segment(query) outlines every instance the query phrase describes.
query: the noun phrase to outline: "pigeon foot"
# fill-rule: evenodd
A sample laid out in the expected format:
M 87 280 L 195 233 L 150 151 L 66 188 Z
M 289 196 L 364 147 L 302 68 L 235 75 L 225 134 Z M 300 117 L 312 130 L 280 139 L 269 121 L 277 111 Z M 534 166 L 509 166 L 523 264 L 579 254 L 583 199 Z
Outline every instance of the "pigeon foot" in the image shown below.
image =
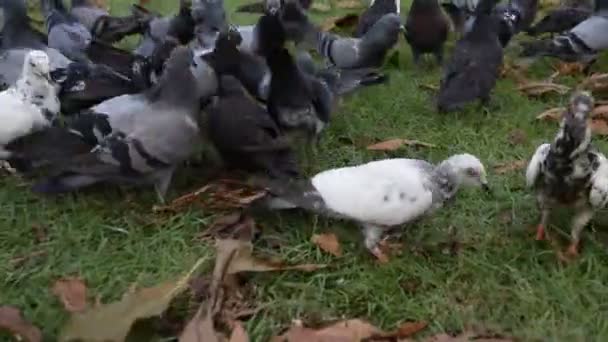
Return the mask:
M 535 240 L 538 241 L 542 241 L 546 239 L 545 229 L 544 225 L 540 224 L 537 227 L 536 235 Z

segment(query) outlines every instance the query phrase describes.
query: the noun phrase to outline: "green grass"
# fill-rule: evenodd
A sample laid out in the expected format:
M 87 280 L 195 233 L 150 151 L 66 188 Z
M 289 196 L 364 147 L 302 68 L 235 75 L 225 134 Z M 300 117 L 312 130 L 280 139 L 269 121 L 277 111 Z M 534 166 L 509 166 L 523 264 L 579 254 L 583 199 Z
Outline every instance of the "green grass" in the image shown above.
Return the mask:
M 309 274 L 290 273 L 257 275 L 250 280 L 256 284 L 256 301 L 268 307 L 245 324 L 254 341 L 264 341 L 297 318 L 316 321 L 344 318 L 365 318 L 388 329 L 405 320 L 426 320 L 431 323 L 427 333 L 457 331 L 476 323 L 529 340 L 599 341 L 608 339 L 608 294 L 605 234 L 600 213 L 584 234 L 585 244 L 581 259 L 566 268 L 559 265 L 550 246 L 533 241 L 531 227 L 538 219 L 533 195 L 524 188 L 523 171 L 500 175 L 493 174 L 492 164 L 530 157 L 538 144 L 552 139 L 557 125 L 534 121 L 535 115 L 548 108 L 566 102 L 567 96 L 535 100 L 522 97 L 511 80 L 500 80 L 488 112 L 474 106 L 462 113 L 442 115 L 433 110 L 430 93 L 419 88 L 420 84 L 438 84 L 439 68 L 414 69 L 407 44 L 399 41 L 399 68 L 389 68 L 390 84 L 366 89 L 346 99 L 334 116 L 318 154 L 316 171 L 388 157 L 408 157 L 439 161 L 455 153 L 468 152 L 479 156 L 488 170 L 494 198 L 475 190 L 462 191 L 452 205 L 406 230 L 404 254 L 379 267 L 363 249 L 358 228 L 350 223 L 321 219 L 302 213 L 269 214 L 257 219 L 260 227 L 287 240 L 277 252 L 288 261 L 329 263 L 332 268 Z M 32 195 L 21 179 L 3 177 L 0 200 L 0 275 L 0 303 L 22 307 L 27 318 L 43 328 L 46 339 L 53 340 L 68 316 L 48 289 L 57 278 L 75 274 L 85 278 L 92 296 L 99 295 L 107 302 L 119 298 L 132 284 L 153 285 L 188 270 L 200 256 L 211 257 L 212 247 L 193 240 L 214 218 L 214 213 L 195 209 L 171 217 L 152 214 L 155 197 L 152 191 L 123 192 L 110 187 L 53 199 Z M 372 140 L 398 137 L 417 139 L 439 145 L 432 149 L 405 149 L 390 153 L 371 153 L 363 147 Z M 309 242 L 312 232 L 338 231 L 345 253 L 338 259 L 324 254 Z M 449 230 L 454 229 L 463 248 L 456 256 L 443 253 L 439 248 L 429 248 L 428 253 L 414 253 L 415 246 L 429 246 L 449 239 Z M 187 181 L 181 180 L 171 196 L 203 184 L 196 171 L 191 171 Z M 508 136 L 515 129 L 523 130 L 528 138 L 524 144 L 510 145 Z M 534 67 L 534 74 L 540 78 L 550 75 L 547 60 Z M 34 225 L 47 227 L 48 241 L 36 242 Z M 553 228 L 568 234 L 568 216 L 556 218 Z M 254 23 L 255 16 L 230 14 L 230 18 L 236 23 Z M 10 260 L 40 251 L 45 252 L 16 266 Z M 114 13 L 125 12 L 128 2 L 111 1 Z M 169 1 L 156 0 L 152 5 L 166 13 Z M 606 152 L 608 145 L 598 137 L 595 143 Z M 227 1 L 231 10 L 236 1 Z

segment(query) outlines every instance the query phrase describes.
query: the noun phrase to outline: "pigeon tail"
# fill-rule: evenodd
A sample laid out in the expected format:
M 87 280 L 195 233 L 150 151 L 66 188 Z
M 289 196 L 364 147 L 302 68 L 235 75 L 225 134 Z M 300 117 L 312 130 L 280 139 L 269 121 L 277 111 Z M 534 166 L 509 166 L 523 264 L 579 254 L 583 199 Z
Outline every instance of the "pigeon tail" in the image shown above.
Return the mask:
M 321 196 L 312 184 L 310 180 L 296 179 L 274 179 L 258 176 L 252 176 L 248 181 L 249 184 L 255 187 L 266 189 L 270 194 L 253 203 L 254 206 L 277 210 L 284 209 L 292 209 L 299 208 L 308 211 L 321 214 L 326 212 L 325 204 Z

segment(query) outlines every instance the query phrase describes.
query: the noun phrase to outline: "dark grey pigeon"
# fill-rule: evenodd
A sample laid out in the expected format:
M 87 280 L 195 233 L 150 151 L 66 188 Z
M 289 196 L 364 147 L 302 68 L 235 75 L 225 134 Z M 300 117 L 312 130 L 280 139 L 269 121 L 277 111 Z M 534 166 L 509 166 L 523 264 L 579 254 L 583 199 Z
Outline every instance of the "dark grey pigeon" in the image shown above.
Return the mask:
M 124 112 L 124 125 L 120 127 L 113 127 L 113 132 L 107 136 L 89 153 L 72 158 L 68 163 L 56 166 L 51 177 L 34 185 L 34 191 L 51 194 L 69 192 L 101 182 L 107 182 L 132 185 L 154 185 L 160 200 L 164 202 L 164 196 L 169 186 L 175 168 L 192 154 L 200 139 L 200 132 L 198 123 L 200 108 L 199 98 L 195 80 L 191 70 L 192 54 L 187 47 L 177 47 L 168 62 L 163 77 L 152 89 L 141 95 L 140 103 L 131 107 L 132 112 L 126 112 L 128 108 L 114 108 Z M 103 114 L 103 106 L 98 106 L 95 111 Z
M 528 57 L 547 56 L 561 59 L 565 61 L 574 62 L 579 62 L 590 65 L 597 59 L 598 52 L 608 48 L 608 14 L 608 0 L 597 0 L 594 14 L 567 32 L 559 35 L 552 39 L 546 39 L 529 42 L 522 44 L 524 48 L 521 56 Z
M 306 43 L 313 46 L 323 58 L 336 67 L 343 69 L 378 67 L 382 65 L 385 57 L 389 50 L 397 43 L 399 35 L 403 28 L 400 16 L 394 13 L 383 15 L 362 38 L 349 38 L 322 31 L 310 23 L 306 15 L 298 4 L 292 1 L 287 1 L 281 8 L 281 21 L 287 33 L 287 38 L 291 40 L 302 40 Z
M 271 72 L 270 90 L 267 103 L 269 113 L 281 129 L 288 130 L 299 130 L 305 132 L 309 145 L 318 138 L 320 134 L 329 122 L 333 105 L 334 97 L 327 85 L 323 82 L 303 72 L 298 66 L 289 52 L 283 45 L 285 41 L 285 33 L 278 15 L 266 14 L 259 19 L 257 27 L 259 36 L 260 53 L 266 58 L 267 64 Z
M 451 57 L 445 65 L 437 100 L 437 107 L 439 111 L 444 112 L 460 110 L 467 104 L 481 99 L 482 103 L 487 103 L 498 78 L 503 59 L 503 49 L 499 41 L 497 22 L 491 13 L 496 0 L 482 0 L 477 8 L 475 23 L 471 31 L 467 33 L 456 43 Z
M 40 0 L 42 13 L 44 14 L 45 18 L 49 47 L 56 49 L 69 58 L 74 61 L 89 61 L 86 55 L 86 51 L 89 47 L 92 41 L 92 36 L 88 29 L 70 15 L 64 5 L 62 0 Z
M 195 32 L 199 48 L 207 49 L 212 48 L 219 33 L 227 28 L 227 22 L 225 9 L 223 0 L 194 0 L 192 4 L 192 16 L 196 25 Z
M 548 11 L 545 16 L 534 25 L 527 29 L 525 32 L 532 36 L 536 36 L 545 33 L 560 33 L 571 29 L 589 17 L 593 13 L 590 9 L 579 7 L 561 7 L 556 9 Z
M 271 118 L 265 108 L 260 105 L 248 94 L 237 79 L 231 76 L 224 76 L 221 80 L 219 95 L 219 100 L 205 109 L 209 117 L 208 126 L 209 136 L 214 145 L 220 153 L 227 166 L 251 172 L 262 172 L 273 178 L 295 177 L 299 174 L 296 157 L 291 148 L 289 142 L 276 124 Z
M 25 1 L 21 0 L 4 0 L 0 2 L 3 15 L 2 36 L 2 42 L 1 46 L 3 51 L 12 48 L 28 48 L 44 50 L 47 49 L 47 37 L 42 33 L 32 28 L 30 22 L 27 12 Z M 18 68 L 19 73 L 22 68 Z
M 444 44 L 447 39 L 449 30 L 449 24 L 447 19 L 441 9 L 437 0 L 414 0 L 409 11 L 405 27 L 404 35 L 410 46 L 415 63 L 419 64 L 420 58 L 422 54 L 433 53 L 440 65 L 443 61 Z
M 237 7 L 236 12 L 249 13 L 264 13 L 280 9 L 281 5 L 281 0 L 265 0 L 263 1 L 250 3 Z M 304 10 L 308 10 L 311 6 L 313 1 L 311 0 L 298 0 L 299 4 Z
M 371 0 L 370 5 L 360 16 L 354 35 L 356 37 L 361 37 L 371 29 L 376 22 L 386 14 L 393 13 L 400 14 L 400 0 Z
M 461 35 L 465 32 L 465 24 L 469 18 L 473 16 L 477 7 L 479 0 L 442 0 L 439 2 L 451 19 L 455 31 Z
M 565 113 L 558 131 L 552 143 L 546 143 L 539 146 L 531 159 L 526 172 L 527 186 L 535 190 L 538 206 L 541 213 L 540 222 L 537 228 L 536 240 L 542 240 L 546 238 L 550 215 L 553 210 L 562 207 L 569 207 L 575 210 L 575 214 L 571 227 L 571 243 L 566 256 L 573 257 L 578 254 L 581 232 L 594 216 L 595 211 L 606 208 L 608 201 L 608 162 L 605 156 L 591 145 L 591 129 L 589 125 L 591 112 L 594 107 L 594 101 L 590 94 L 582 92 L 574 94 Z
M 131 16 L 119 17 L 111 16 L 106 10 L 97 6 L 93 0 L 72 0 L 71 5 L 70 14 L 88 29 L 92 34 L 95 39 L 109 43 L 117 42 L 127 36 L 135 34 L 143 34 L 148 22 L 152 19 L 152 15 L 142 15 L 142 12 L 134 12 Z

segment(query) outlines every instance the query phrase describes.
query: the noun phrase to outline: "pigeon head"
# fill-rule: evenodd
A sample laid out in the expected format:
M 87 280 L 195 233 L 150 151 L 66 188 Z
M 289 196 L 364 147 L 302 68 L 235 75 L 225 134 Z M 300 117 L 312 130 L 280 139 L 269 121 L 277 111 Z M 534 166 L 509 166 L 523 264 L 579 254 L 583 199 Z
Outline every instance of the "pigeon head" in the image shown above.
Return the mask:
M 588 119 L 592 110 L 594 107 L 594 100 L 590 93 L 583 91 L 576 93 L 572 95 L 569 105 L 569 109 L 566 116 L 570 118 L 570 116 L 579 121 L 584 121 Z
M 50 80 L 50 61 L 48 55 L 43 51 L 37 50 L 33 50 L 27 54 L 24 63 L 23 70 L 23 74 L 24 78 L 30 79 L 32 78 Z
M 286 36 L 295 41 L 302 41 L 310 26 L 310 23 L 306 14 L 299 0 L 285 0 L 284 4 L 281 7 L 280 14 L 280 18 L 286 34 Z
M 193 63 L 193 55 L 191 50 L 185 46 L 178 46 L 172 52 L 166 63 L 164 71 L 160 79 L 155 86 L 148 91 L 148 98 L 151 102 L 162 101 L 175 106 L 190 106 L 198 96 L 198 88 L 193 74 L 190 67 Z
M 242 41 L 242 37 L 237 29 L 231 28 L 230 30 L 220 33 L 214 47 L 213 51 L 200 57 L 209 63 L 216 72 L 221 73 L 229 72 L 234 67 L 236 67 L 240 60 L 240 53 L 238 47 Z
M 471 187 L 482 187 L 486 190 L 488 190 L 487 174 L 483 164 L 478 158 L 470 154 L 459 154 L 451 157 L 442 163 L 447 164 L 455 177 L 456 182 L 460 185 Z
M 283 48 L 286 38 L 285 31 L 278 15 L 265 14 L 259 19 L 255 29 L 257 53 L 262 56 L 266 56 Z
M 585 151 L 591 142 L 591 128 L 588 121 L 591 112 L 594 106 L 594 101 L 592 96 L 586 92 L 576 92 L 571 98 L 567 109 L 562 120 L 559 130 L 552 145 L 552 152 L 557 154 L 572 157 L 577 156 L 580 152 Z
M 170 20 L 167 35 L 176 38 L 180 43 L 185 44 L 191 41 L 194 37 L 194 32 L 195 22 L 192 15 L 191 7 L 187 1 L 181 0 L 180 3 L 180 9 L 178 14 Z

